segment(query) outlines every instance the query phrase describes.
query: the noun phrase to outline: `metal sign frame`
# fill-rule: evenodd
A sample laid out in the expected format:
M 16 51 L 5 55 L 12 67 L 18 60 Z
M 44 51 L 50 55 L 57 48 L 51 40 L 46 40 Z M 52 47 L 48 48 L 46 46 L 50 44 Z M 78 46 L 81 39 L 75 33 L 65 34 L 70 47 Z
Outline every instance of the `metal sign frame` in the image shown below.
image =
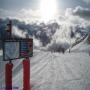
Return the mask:
M 3 61 L 10 61 L 23 58 L 32 57 L 33 55 L 33 43 L 33 39 L 29 38 L 23 38 L 25 39 L 21 38 L 11 38 L 7 39 L 4 39 L 3 42 Z M 10 59 L 9 57 L 9 59 L 5 59 L 5 43 L 7 43 L 8 42 L 18 42 L 19 44 L 19 57 L 18 58 L 14 58 Z M 27 52 L 31 51 L 29 52 L 32 52 L 29 56 L 29 54 L 26 55 L 28 56 L 21 56 L 21 42 L 27 42 L 29 44 L 29 48 L 28 46 L 29 51 Z

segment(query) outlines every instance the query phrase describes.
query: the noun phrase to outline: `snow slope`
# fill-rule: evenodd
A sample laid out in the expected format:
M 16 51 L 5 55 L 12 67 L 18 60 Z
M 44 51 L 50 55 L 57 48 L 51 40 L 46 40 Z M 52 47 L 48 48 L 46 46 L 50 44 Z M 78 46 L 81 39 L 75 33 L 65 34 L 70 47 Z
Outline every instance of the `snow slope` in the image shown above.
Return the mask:
M 90 44 L 87 43 L 87 38 L 88 38 L 87 36 L 84 40 L 72 48 L 71 49 L 72 52 L 85 52 L 90 53 Z
M 87 53 L 83 52 L 76 52 L 78 53 L 73 52 L 69 54 L 69 53 L 62 54 L 56 53 L 46 52 L 38 50 L 34 50 L 34 55 L 31 59 L 30 61 L 31 63 L 31 85 L 32 89 L 30 90 L 90 90 L 90 57 Z M 17 90 L 22 90 L 22 76 L 23 78 L 22 72 L 22 68 L 21 61 L 23 60 L 16 60 L 18 61 L 13 61 L 14 65 L 13 72 L 13 86 L 19 87 L 19 89 Z M 0 65 L 2 65 L 2 69 L 0 69 L 1 70 L 0 77 L 0 83 L 3 88 L 4 84 L 4 67 L 5 63 L 1 62 Z

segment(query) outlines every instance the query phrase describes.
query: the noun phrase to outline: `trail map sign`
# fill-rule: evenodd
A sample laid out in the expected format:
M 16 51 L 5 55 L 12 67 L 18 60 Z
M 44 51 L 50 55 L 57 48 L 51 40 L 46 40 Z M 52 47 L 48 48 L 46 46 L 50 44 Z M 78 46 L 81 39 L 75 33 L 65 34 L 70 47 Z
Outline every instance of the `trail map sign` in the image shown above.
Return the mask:
M 32 57 L 33 53 L 33 40 L 31 39 L 8 39 L 3 41 L 5 42 L 2 44 L 4 44 L 3 49 L 3 57 L 4 61 L 11 60 L 13 60 L 21 58 Z

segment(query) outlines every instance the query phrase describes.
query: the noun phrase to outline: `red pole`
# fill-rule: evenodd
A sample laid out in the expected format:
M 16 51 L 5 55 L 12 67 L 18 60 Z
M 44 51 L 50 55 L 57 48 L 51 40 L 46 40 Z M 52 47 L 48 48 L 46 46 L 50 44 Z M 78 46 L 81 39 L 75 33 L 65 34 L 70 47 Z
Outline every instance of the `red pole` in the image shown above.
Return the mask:
M 11 63 L 7 63 L 5 69 L 5 78 L 6 90 L 12 90 L 12 72 L 13 64 Z
M 29 58 L 25 58 L 27 59 L 23 60 L 23 90 L 30 90 L 30 63 Z

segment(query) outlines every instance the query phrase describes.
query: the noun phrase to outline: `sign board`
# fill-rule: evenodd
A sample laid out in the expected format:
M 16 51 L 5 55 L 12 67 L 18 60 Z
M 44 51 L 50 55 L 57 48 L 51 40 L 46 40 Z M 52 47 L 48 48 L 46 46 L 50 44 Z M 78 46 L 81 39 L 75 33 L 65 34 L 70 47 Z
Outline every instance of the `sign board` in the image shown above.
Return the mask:
M 29 41 L 21 41 L 20 44 L 20 57 L 25 58 L 23 57 L 28 57 L 28 56 L 32 57 L 33 53 L 33 44 L 32 40 L 27 40 Z
M 33 56 L 33 40 L 31 39 L 6 39 L 8 40 L 4 40 L 3 45 L 4 43 L 3 50 L 3 60 L 5 61 L 9 60 L 13 60 L 22 58 L 31 57 Z
M 19 50 L 20 46 L 19 48 L 19 42 L 13 42 L 9 41 L 11 42 L 8 41 L 4 43 L 4 60 L 14 59 L 19 58 Z

